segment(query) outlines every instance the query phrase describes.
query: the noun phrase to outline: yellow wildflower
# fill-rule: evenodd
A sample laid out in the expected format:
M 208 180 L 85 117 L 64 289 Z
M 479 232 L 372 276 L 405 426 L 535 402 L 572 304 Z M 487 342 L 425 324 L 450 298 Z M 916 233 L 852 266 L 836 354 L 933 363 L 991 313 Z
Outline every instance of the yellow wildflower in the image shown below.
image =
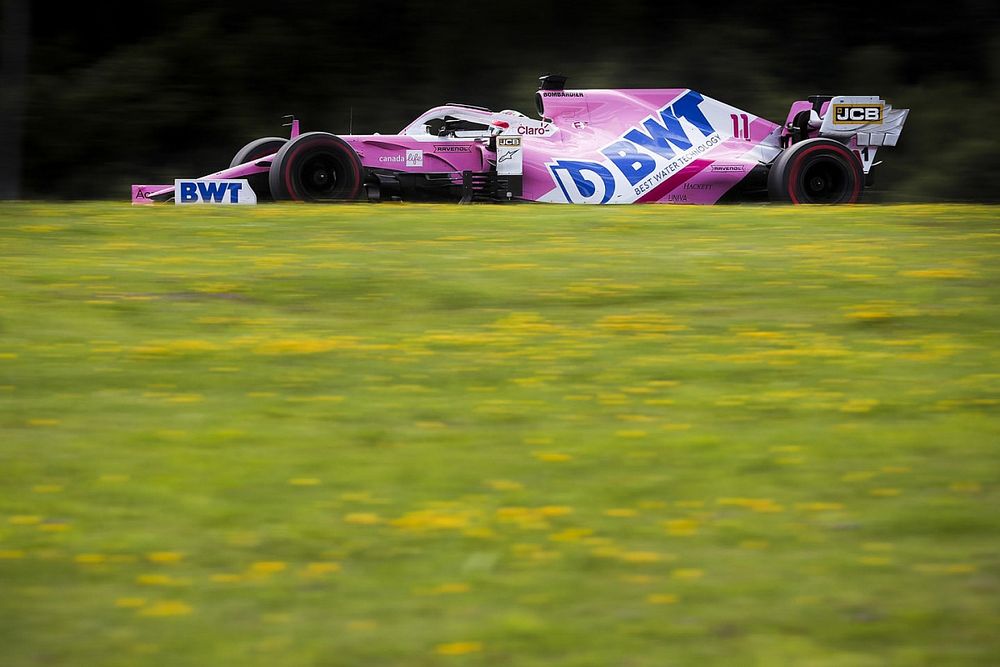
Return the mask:
M 147 601 L 143 598 L 127 597 L 125 598 L 118 598 L 115 602 L 115 606 L 121 608 L 136 608 L 144 606 Z
M 338 572 L 342 569 L 340 563 L 329 561 L 324 562 L 312 562 L 307 565 L 304 571 L 305 576 L 321 576 L 332 573 Z
M 660 553 L 649 551 L 632 551 L 630 552 L 625 552 L 620 554 L 620 559 L 626 562 L 642 564 L 659 562 L 665 559 Z
M 250 568 L 251 571 L 257 574 L 271 574 L 283 571 L 287 568 L 287 563 L 280 561 L 262 561 L 253 563 Z
M 316 478 L 293 478 L 289 480 L 289 484 L 296 486 L 315 486 L 320 484 L 322 482 Z
M 152 552 L 147 554 L 146 557 L 150 562 L 161 564 L 171 564 L 179 562 L 184 558 L 182 553 L 170 551 L 162 551 L 160 552 Z
M 375 620 L 367 619 L 361 619 L 349 621 L 347 625 L 348 629 L 355 631 L 369 631 L 374 630 L 379 626 Z
M 178 616 L 192 614 L 193 608 L 184 602 L 176 601 L 163 601 L 141 608 L 139 614 L 143 616 L 156 617 Z
M 470 590 L 470 586 L 465 583 L 453 582 L 455 583 L 446 583 L 426 589 L 415 589 L 414 593 L 418 595 L 442 595 L 466 593 Z
M 839 511 L 844 509 L 844 505 L 842 503 L 830 502 L 809 502 L 807 503 L 797 503 L 796 508 L 803 511 L 817 512 L 834 511 Z
M 564 453 L 554 452 L 533 452 L 533 456 L 540 461 L 549 462 L 565 462 L 571 460 L 572 456 Z
M 74 557 L 74 561 L 79 564 L 84 564 L 88 565 L 95 564 L 100 564 L 106 562 L 107 558 L 105 555 L 101 554 L 87 553 L 89 554 L 79 554 Z
M 508 491 L 518 491 L 524 488 L 523 484 L 515 481 L 501 479 L 497 480 L 491 480 L 487 481 L 488 485 L 495 490 Z
M 892 559 L 884 556 L 863 556 L 858 559 L 862 565 L 871 566 L 885 566 L 892 563 Z
M 668 534 L 675 536 L 687 536 L 694 535 L 698 532 L 699 522 L 692 519 L 675 519 L 666 521 L 665 524 Z
M 703 570 L 695 568 L 680 568 L 672 570 L 671 575 L 673 578 L 687 580 L 693 580 L 701 578 L 704 574 Z
M 593 530 L 588 528 L 568 528 L 557 533 L 550 534 L 548 537 L 549 540 L 559 542 L 574 542 L 579 541 L 593 533 Z
M 35 515 L 15 515 L 8 518 L 8 523 L 15 525 L 35 525 L 41 523 L 42 517 Z
M 435 653 L 442 655 L 462 655 L 470 653 L 481 652 L 483 649 L 483 644 L 480 642 L 454 642 L 450 643 L 440 644 L 435 647 Z

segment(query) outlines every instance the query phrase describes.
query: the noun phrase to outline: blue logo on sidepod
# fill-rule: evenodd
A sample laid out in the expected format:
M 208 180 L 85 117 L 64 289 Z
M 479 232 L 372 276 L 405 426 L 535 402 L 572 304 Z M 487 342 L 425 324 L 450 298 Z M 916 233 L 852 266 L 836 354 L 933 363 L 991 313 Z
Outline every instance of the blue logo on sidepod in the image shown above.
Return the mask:
M 619 140 L 606 147 L 601 151 L 633 187 L 657 169 L 656 156 L 671 160 L 677 153 L 689 150 L 694 145 L 680 123 L 682 117 L 708 137 L 716 132 L 699 107 L 704 97 L 693 91 L 689 91 L 680 98 L 643 122 L 641 127 L 631 129 Z M 615 193 L 615 179 L 610 170 L 602 163 L 574 160 L 558 160 L 548 166 L 567 201 L 594 201 L 598 181 L 584 177 L 584 172 L 591 172 L 599 177 L 605 189 L 599 203 L 607 203 Z M 560 175 L 560 170 L 570 176 L 568 184 Z M 569 183 L 575 190 L 571 195 Z
M 596 182 L 584 177 L 584 172 L 594 172 L 604 183 L 604 195 L 599 203 L 603 204 L 608 202 L 615 191 L 614 177 L 608 169 L 599 163 L 582 161 L 564 160 L 559 160 L 549 166 L 567 201 L 574 201 L 562 179 L 558 174 L 558 171 L 564 171 L 569 174 L 579 196 L 586 200 L 593 198 L 596 193 Z

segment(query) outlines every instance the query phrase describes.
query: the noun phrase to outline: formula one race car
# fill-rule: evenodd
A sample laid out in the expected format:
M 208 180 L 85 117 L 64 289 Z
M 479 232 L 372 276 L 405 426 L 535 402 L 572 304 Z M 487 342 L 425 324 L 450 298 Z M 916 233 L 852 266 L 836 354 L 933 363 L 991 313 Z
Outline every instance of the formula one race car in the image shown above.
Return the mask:
M 895 109 L 876 96 L 815 96 L 793 103 L 782 126 L 687 89 L 566 90 L 564 76 L 544 76 L 535 98 L 540 121 L 511 110 L 496 112 L 460 103 L 431 108 L 395 135 L 338 135 L 322 132 L 300 133 L 298 121 L 291 120 L 291 138 L 267 137 L 249 143 L 236 154 L 228 168 L 201 178 L 176 180 L 172 185 L 137 185 L 132 188 L 133 204 L 172 200 L 178 203 L 253 203 L 259 200 L 331 201 L 357 200 L 480 201 L 525 201 L 604 204 L 649 202 L 706 204 L 747 199 L 820 204 L 859 202 L 864 187 L 871 184 L 877 150 L 896 145 L 909 110 Z

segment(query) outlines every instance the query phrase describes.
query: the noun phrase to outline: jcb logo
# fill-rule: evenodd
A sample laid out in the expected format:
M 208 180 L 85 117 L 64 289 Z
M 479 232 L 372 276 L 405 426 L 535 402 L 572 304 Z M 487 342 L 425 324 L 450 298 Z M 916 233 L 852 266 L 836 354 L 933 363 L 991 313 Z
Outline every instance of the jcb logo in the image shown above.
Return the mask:
M 879 104 L 862 105 L 854 104 L 837 104 L 833 106 L 833 120 L 834 124 L 880 123 L 883 119 L 883 105 Z

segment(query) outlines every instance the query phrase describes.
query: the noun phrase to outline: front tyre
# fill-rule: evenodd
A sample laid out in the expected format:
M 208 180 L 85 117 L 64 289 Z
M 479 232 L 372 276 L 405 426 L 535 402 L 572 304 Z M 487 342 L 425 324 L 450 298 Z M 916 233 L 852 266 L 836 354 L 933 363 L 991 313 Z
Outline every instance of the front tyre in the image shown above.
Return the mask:
M 237 152 L 230 164 L 230 168 L 277 153 L 288 140 L 280 137 L 265 137 L 250 142 Z M 256 194 L 258 201 L 268 201 L 272 199 L 267 171 L 247 176 L 250 186 Z
M 864 182 L 864 174 L 860 160 L 842 144 L 828 139 L 816 138 L 794 144 L 783 152 L 771 167 L 768 176 L 768 192 L 771 200 L 796 204 L 851 204 L 859 202 Z
M 280 149 L 272 162 L 268 178 L 271 192 L 276 200 L 311 201 L 337 201 L 358 199 L 362 193 L 363 169 L 360 159 L 354 149 L 342 139 L 329 133 L 314 132 L 301 135 L 291 140 Z

